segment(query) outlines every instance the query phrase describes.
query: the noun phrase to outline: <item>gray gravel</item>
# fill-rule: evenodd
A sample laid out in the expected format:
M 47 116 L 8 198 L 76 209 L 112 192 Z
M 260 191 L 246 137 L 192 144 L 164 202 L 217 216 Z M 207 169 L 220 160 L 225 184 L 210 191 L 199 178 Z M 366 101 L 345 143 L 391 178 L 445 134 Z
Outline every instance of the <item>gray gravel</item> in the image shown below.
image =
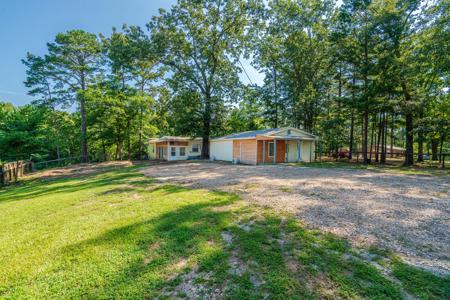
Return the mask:
M 194 188 L 204 188 L 212 190 L 221 190 L 238 193 L 244 200 L 261 205 L 291 212 L 311 227 L 330 232 L 346 238 L 354 244 L 365 246 L 374 245 L 393 250 L 410 263 L 440 274 L 450 274 L 450 199 L 449 195 L 450 185 L 449 179 L 445 177 L 393 174 L 362 170 L 313 168 L 281 165 L 247 166 L 213 162 L 196 162 L 161 163 L 144 168 L 143 173 L 162 182 L 175 183 Z

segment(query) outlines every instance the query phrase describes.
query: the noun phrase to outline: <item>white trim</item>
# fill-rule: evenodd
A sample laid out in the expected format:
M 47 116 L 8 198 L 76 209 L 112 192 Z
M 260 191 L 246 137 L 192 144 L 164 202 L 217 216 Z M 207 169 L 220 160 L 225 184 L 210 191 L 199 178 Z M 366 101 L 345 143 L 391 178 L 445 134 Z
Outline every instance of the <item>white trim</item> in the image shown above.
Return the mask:
M 305 135 L 313 137 L 314 139 L 318 139 L 318 137 L 314 135 L 303 130 L 292 127 L 283 127 L 285 128 L 280 128 L 280 129 L 273 132 L 270 132 L 265 135 L 271 136 L 275 135 L 280 132 L 286 130 L 297 131 L 299 133 L 305 134 Z

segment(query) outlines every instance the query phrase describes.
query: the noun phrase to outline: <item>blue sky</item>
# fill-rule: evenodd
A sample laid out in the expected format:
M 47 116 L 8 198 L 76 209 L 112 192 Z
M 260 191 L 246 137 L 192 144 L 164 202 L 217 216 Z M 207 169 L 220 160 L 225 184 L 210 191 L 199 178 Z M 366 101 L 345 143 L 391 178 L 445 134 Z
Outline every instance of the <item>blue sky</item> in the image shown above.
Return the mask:
M 46 51 L 46 43 L 52 41 L 57 33 L 73 29 L 82 29 L 94 33 L 110 34 L 112 27 L 120 28 L 123 23 L 145 27 L 153 15 L 157 14 L 159 8 L 169 9 L 177 1 L 173 0 L 5 0 L 1 2 L 0 18 L 0 101 L 7 101 L 17 105 L 22 105 L 30 102 L 32 98 L 26 95 L 27 91 L 23 84 L 25 77 L 25 69 L 21 62 L 28 52 L 38 55 L 43 55 Z M 249 66 L 247 61 L 243 63 L 253 82 L 261 82 L 262 76 Z M 246 77 L 242 75 L 242 81 L 247 82 Z

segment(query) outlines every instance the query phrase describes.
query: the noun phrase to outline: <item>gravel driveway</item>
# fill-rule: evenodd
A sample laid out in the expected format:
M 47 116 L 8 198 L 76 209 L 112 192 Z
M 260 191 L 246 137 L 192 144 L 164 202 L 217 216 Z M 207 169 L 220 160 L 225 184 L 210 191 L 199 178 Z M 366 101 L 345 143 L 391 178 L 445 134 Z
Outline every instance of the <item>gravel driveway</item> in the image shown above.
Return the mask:
M 450 274 L 450 183 L 448 178 L 443 177 L 404 175 L 361 170 L 313 168 L 279 165 L 253 166 L 234 165 L 223 163 L 201 162 L 158 163 L 145 168 L 144 173 L 160 181 L 180 184 L 194 188 L 202 188 L 235 192 L 247 201 L 281 210 L 292 212 L 311 227 L 327 231 L 349 239 L 355 245 L 376 245 L 393 250 L 409 262 L 417 266 L 421 266 L 437 273 Z

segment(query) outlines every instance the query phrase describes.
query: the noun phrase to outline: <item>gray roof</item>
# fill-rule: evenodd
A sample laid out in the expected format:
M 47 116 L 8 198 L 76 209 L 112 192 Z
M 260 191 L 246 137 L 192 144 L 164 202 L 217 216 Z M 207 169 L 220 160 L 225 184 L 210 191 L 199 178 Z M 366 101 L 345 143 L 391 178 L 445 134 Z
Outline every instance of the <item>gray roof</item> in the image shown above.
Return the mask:
M 195 137 L 195 138 L 183 136 L 163 136 L 163 137 L 151 139 L 149 142 L 153 143 L 155 142 L 172 141 L 188 141 L 197 140 L 201 140 L 201 138 L 199 138 Z
M 269 129 L 265 129 L 249 131 L 237 133 L 232 134 L 220 137 L 214 138 L 215 139 L 235 139 L 252 138 L 257 136 L 255 135 L 261 135 L 276 131 L 281 130 L 278 128 L 273 128 Z
M 300 139 L 295 136 L 290 136 L 289 131 L 287 135 L 279 136 L 275 136 L 275 134 L 283 130 L 295 130 L 300 132 L 306 136 L 301 138 L 301 139 L 306 140 L 310 139 L 311 140 L 318 140 L 318 137 L 310 133 L 306 132 L 302 130 L 291 127 L 286 127 L 282 128 L 274 128 L 257 130 L 241 132 L 228 135 L 220 137 L 213 138 L 212 140 L 216 140 L 239 139 L 249 139 L 256 138 L 257 135 L 264 135 L 282 139 Z

